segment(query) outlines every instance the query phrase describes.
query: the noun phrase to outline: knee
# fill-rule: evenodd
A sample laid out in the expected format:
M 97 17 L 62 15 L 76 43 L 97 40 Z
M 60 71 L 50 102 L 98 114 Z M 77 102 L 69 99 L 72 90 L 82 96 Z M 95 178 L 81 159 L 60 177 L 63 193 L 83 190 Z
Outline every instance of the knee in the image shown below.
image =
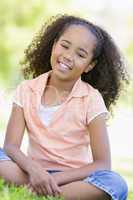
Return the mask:
M 4 182 L 11 183 L 18 185 L 22 185 L 28 183 L 29 181 L 28 175 L 26 174 L 25 173 L 23 170 L 21 170 L 17 164 L 11 161 L 0 161 L 0 178 L 2 178 L 6 181 Z
M 119 200 L 119 199 L 124 200 L 126 200 L 128 193 L 128 188 L 127 184 L 123 178 L 117 173 L 109 170 L 99 170 L 93 173 L 89 176 L 89 180 L 88 178 L 84 181 L 88 181 L 104 191 L 112 197 L 112 199 Z
M 118 198 L 118 199 L 125 200 L 126 200 L 128 193 L 128 187 L 126 181 L 118 174 L 114 172 L 113 171 L 113 175 L 112 179 L 113 177 L 113 182 L 115 186 Z
M 110 194 L 112 198 L 112 199 L 119 200 L 119 199 L 124 200 L 126 200 L 128 193 L 128 187 L 126 182 L 118 173 L 108 170 L 104 170 L 102 174 L 104 178 L 103 177 L 103 181 L 104 181 L 106 182 L 102 184 L 104 185 L 105 183 L 109 186 L 107 188 L 108 194 Z

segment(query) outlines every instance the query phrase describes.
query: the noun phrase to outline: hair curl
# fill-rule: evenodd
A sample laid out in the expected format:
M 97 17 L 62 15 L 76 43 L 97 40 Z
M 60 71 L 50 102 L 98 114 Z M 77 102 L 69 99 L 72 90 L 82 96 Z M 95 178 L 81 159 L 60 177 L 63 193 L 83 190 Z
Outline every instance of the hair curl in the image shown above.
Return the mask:
M 25 56 L 23 61 L 21 64 L 24 66 L 23 71 L 24 77 L 27 78 L 31 77 L 34 78 L 52 69 L 50 62 L 51 52 L 54 41 L 59 39 L 59 38 L 66 29 L 69 26 L 73 24 L 82 25 L 88 28 L 95 36 L 97 40 L 96 46 L 93 52 L 93 57 L 92 61 L 96 61 L 95 67 L 90 72 L 81 74 L 81 79 L 86 82 L 90 84 L 95 88 L 99 90 L 102 95 L 106 105 L 107 109 L 110 110 L 111 105 L 116 103 L 116 101 L 118 98 L 122 89 L 123 82 L 128 83 L 128 78 L 127 74 L 122 57 L 118 49 L 112 39 L 110 35 L 102 28 L 84 19 L 78 17 L 65 15 L 57 15 L 56 17 L 52 17 L 49 22 L 43 25 L 40 31 L 35 37 L 32 42 L 25 51 Z

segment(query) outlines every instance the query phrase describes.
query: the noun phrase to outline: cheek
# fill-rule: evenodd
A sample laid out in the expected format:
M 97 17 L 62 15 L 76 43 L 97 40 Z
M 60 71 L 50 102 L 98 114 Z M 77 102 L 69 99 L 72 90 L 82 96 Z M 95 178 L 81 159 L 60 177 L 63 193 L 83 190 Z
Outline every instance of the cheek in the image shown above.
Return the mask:
M 89 60 L 76 59 L 76 64 L 78 68 L 81 68 L 81 70 L 87 67 L 89 62 L 87 61 Z
M 56 57 L 60 55 L 61 53 L 61 48 L 57 45 L 56 45 L 53 50 L 52 53 L 53 56 Z

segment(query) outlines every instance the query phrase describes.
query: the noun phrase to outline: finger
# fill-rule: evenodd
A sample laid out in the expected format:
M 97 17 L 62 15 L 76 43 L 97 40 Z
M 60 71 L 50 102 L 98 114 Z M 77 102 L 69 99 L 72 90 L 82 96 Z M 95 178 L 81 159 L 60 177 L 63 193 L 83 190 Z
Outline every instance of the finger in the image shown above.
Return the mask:
M 26 184 L 25 186 L 30 193 L 31 193 L 32 188 L 30 184 L 31 183 Z
M 37 195 L 41 195 L 42 193 L 41 189 L 40 189 L 39 185 L 35 184 L 37 185 L 30 184 L 30 187 L 33 193 Z
M 26 186 L 30 194 L 31 193 L 35 195 L 37 195 L 37 194 L 33 188 L 30 184 L 27 184 Z
M 37 195 L 38 195 L 36 191 L 32 188 L 30 189 L 32 194 L 36 196 Z
M 59 198 L 61 195 L 62 194 L 56 191 L 54 194 L 54 197 Z
M 61 195 L 61 190 L 54 180 L 52 180 L 51 183 L 51 187 L 54 194 L 54 196 Z
M 43 185 L 40 186 L 42 191 L 43 195 L 47 196 L 48 194 L 46 189 L 45 186 L 41 186 Z
M 45 186 L 47 193 L 47 195 L 52 196 L 54 196 L 54 194 L 50 185 L 51 184 L 46 184 Z
M 43 192 L 40 186 L 38 186 L 35 188 L 35 192 L 40 196 L 43 195 Z

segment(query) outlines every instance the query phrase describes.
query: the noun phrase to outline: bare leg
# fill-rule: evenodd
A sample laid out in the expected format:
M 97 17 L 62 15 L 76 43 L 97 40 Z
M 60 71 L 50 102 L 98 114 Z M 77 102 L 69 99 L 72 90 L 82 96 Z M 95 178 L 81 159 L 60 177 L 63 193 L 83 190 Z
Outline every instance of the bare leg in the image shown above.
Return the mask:
M 75 182 L 72 182 L 72 183 L 61 186 L 62 193 L 65 199 L 66 200 L 110 200 L 111 198 L 106 193 L 94 186 L 90 184 L 89 184 L 79 181 Z M 17 164 L 12 161 L 0 161 L 0 177 L 4 178 L 4 180 L 8 183 L 12 183 L 18 185 L 22 185 L 27 184 L 29 183 L 28 176 Z
M 0 161 L 0 177 L 1 177 L 8 183 L 12 183 L 17 185 L 21 185 L 28 184 L 28 176 L 17 164 L 12 161 Z
M 111 200 L 111 197 L 103 191 L 94 186 L 90 184 L 89 184 L 79 181 L 75 182 L 72 182 L 72 183 L 61 186 L 61 189 L 63 193 L 63 195 L 65 199 L 66 200 Z

